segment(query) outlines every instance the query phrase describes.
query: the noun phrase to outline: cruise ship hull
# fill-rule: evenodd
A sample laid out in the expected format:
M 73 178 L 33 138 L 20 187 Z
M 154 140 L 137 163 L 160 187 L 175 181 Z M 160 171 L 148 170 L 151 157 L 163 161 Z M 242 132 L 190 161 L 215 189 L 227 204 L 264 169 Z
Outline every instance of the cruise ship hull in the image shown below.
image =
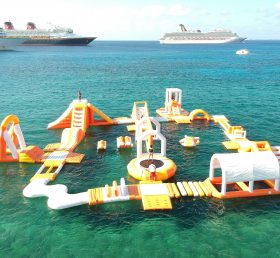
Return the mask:
M 97 38 L 95 37 L 77 37 L 75 38 L 35 38 L 29 39 L 23 42 L 22 45 L 26 45 L 49 46 L 47 45 L 56 46 L 83 46 L 87 45 Z
M 16 46 L 17 46 L 23 43 L 24 42 L 24 38 L 14 38 L 4 37 L 0 37 L 0 51 L 3 50 L 12 50 L 16 48 Z
M 171 39 L 162 39 L 160 40 L 160 44 L 219 44 L 236 43 L 241 42 L 245 40 L 247 38 L 236 37 L 231 38 L 222 40 L 216 39 L 218 40 L 198 40 L 200 39 L 193 40 L 187 39 L 189 40 Z

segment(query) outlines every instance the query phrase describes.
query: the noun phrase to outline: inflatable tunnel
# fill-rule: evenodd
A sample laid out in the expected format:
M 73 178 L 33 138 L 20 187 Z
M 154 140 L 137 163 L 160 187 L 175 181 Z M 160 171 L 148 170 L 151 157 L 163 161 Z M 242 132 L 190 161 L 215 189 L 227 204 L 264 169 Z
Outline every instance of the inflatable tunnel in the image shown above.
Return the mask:
M 273 152 L 269 151 L 264 151 L 262 152 L 251 152 L 223 154 L 214 154 L 211 159 L 210 164 L 209 176 L 210 180 L 214 181 L 218 180 L 221 185 L 221 192 L 215 197 L 219 197 L 220 194 L 224 196 L 226 195 L 229 197 L 247 197 L 255 191 L 257 197 L 257 193 L 259 190 L 260 194 L 258 195 L 264 195 L 275 194 L 274 191 L 279 191 L 280 175 L 279 164 L 277 159 Z M 265 180 L 271 180 L 275 181 L 274 189 L 263 189 L 257 190 L 254 186 L 254 181 L 262 181 Z M 235 190 L 227 193 L 227 185 L 234 184 L 235 183 L 241 185 L 243 191 L 239 192 Z M 216 169 L 220 169 L 222 174 L 221 178 L 217 177 L 215 180 L 214 174 Z M 247 185 L 243 182 L 248 182 L 248 185 Z M 212 193 L 213 197 L 215 195 Z
M 205 120 L 210 121 L 211 119 L 210 115 L 205 111 L 201 109 L 196 109 L 192 111 L 189 116 L 191 121 L 198 120 Z

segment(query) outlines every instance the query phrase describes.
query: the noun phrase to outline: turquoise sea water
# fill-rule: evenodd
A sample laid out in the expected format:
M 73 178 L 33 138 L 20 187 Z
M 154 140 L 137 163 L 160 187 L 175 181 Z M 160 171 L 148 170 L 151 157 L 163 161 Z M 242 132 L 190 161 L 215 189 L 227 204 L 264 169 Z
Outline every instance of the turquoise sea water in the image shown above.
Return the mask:
M 279 127 L 280 109 L 280 41 L 248 41 L 242 44 L 207 46 L 162 46 L 157 42 L 105 42 L 97 41 L 87 47 L 22 47 L 18 51 L 0 52 L 0 119 L 13 112 L 20 118 L 21 127 L 28 144 L 43 147 L 47 144 L 60 141 L 61 130 L 47 131 L 47 124 L 57 118 L 77 95 L 79 89 L 90 102 L 112 117 L 129 116 L 134 101 L 148 100 L 151 115 L 156 115 L 155 109 L 163 106 L 166 86 L 183 88 L 183 107 L 188 110 L 203 108 L 211 114 L 225 114 L 232 124 L 245 126 L 250 140 L 268 140 L 274 145 L 280 145 Z M 270 197 L 234 200 L 196 199 L 185 198 L 173 201 L 174 211 L 144 212 L 140 201 L 107 204 L 93 207 L 85 205 L 56 212 L 48 208 L 46 198 L 27 199 L 22 196 L 22 191 L 41 164 L 2 164 L 0 166 L 0 257 L 194 257 L 278 257 L 280 253 L 279 243 L 280 197 Z M 71 194 L 107 184 L 122 177 L 133 183 L 127 175 L 126 165 L 136 154 L 136 150 L 120 152 L 116 149 L 116 137 L 128 134 L 125 126 L 89 128 L 85 139 L 75 151 L 87 154 L 81 165 L 66 165 L 55 182 L 67 185 Z M 209 163 L 212 154 L 225 151 L 221 143 L 225 138 L 220 128 L 213 124 L 178 125 L 173 123 L 162 124 L 162 131 L 167 139 L 167 156 L 176 162 L 178 169 L 174 181 L 186 180 L 202 180 L 208 177 Z M 196 150 L 186 150 L 177 143 L 186 134 L 199 136 L 202 142 Z M 108 140 L 108 149 L 103 155 L 96 152 L 96 144 L 99 139 Z M 247 47 L 252 53 L 247 56 L 237 56 L 234 51 Z

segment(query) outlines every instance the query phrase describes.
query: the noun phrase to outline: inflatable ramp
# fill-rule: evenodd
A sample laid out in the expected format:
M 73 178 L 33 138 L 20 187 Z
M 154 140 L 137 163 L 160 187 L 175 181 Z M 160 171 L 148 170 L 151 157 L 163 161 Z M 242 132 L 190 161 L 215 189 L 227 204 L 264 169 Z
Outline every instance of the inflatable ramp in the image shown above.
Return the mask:
M 113 120 L 110 118 L 100 110 L 89 103 L 85 98 L 81 100 L 75 100 L 71 103 L 66 111 L 56 120 L 48 125 L 48 129 L 65 128 L 63 131 L 60 143 L 54 143 L 50 144 L 45 147 L 44 151 L 49 152 L 57 150 L 62 150 L 73 151 L 79 144 L 83 139 L 85 135 L 86 131 L 89 126 L 108 125 L 114 124 Z M 95 115 L 99 116 L 102 119 L 95 119 Z
M 81 99 L 83 100 L 75 100 L 71 103 L 67 109 L 59 118 L 52 122 L 48 125 L 48 129 L 71 128 L 74 124 L 76 127 L 80 127 L 75 120 L 75 118 L 79 118 L 79 113 L 83 112 L 84 118 L 83 123 L 83 130 L 85 131 L 89 125 L 90 126 L 110 125 L 114 124 L 114 121 L 104 113 L 100 110 L 91 104 L 85 99 Z M 95 115 L 99 116 L 101 118 L 96 120 Z
M 87 117 L 86 111 L 87 109 L 87 105 L 83 105 L 83 103 L 76 103 L 73 108 L 71 112 L 72 117 L 71 118 L 71 128 L 65 128 L 62 133 L 61 140 L 61 142 L 59 143 L 50 144 L 45 147 L 44 151 L 50 152 L 51 151 L 60 150 L 73 151 L 79 144 L 83 139 L 84 138 L 87 127 L 86 121 Z

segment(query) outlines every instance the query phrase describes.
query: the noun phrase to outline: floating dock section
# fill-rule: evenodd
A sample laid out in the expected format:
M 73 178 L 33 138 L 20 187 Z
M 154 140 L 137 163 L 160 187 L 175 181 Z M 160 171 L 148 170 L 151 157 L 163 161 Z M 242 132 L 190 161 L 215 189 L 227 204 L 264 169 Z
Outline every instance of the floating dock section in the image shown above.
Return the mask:
M 211 184 L 208 183 L 208 179 L 203 182 L 198 182 L 186 181 L 174 183 L 167 183 L 147 181 L 140 182 L 140 184 L 126 185 L 123 177 L 118 186 L 117 181 L 113 181 L 112 185 L 105 185 L 104 187 L 100 187 L 89 189 L 85 192 L 74 194 L 69 194 L 66 186 L 61 184 L 55 185 L 48 185 L 49 181 L 54 180 L 56 176 L 60 171 L 63 166 L 63 160 L 57 168 L 55 172 L 51 174 L 49 173 L 41 174 L 42 170 L 47 166 L 42 167 L 32 179 L 30 184 L 23 190 L 23 195 L 30 198 L 41 197 L 43 196 L 48 197 L 48 206 L 53 209 L 63 209 L 86 204 L 93 206 L 111 202 L 133 201 L 134 200 L 142 201 L 143 209 L 146 210 L 168 210 L 173 209 L 171 199 L 176 198 L 189 197 L 193 198 L 208 197 L 212 196 Z
M 171 199 L 175 198 L 190 197 L 198 197 L 196 198 L 205 197 L 211 197 L 212 191 L 207 182 L 208 181 L 200 182 L 186 181 L 174 183 L 167 183 L 147 181 L 141 181 L 140 184 L 134 185 L 126 185 L 122 182 L 120 186 L 116 186 L 116 182 L 111 186 L 106 185 L 105 187 L 97 188 L 88 190 L 89 198 L 88 205 L 96 205 L 111 202 L 133 200 L 142 200 L 143 210 L 168 210 L 173 208 L 172 205 Z
M 33 180 L 23 191 L 24 196 L 31 198 L 43 196 L 48 197 L 48 206 L 53 209 L 63 209 L 77 206 L 85 204 L 92 206 L 113 202 L 131 201 L 135 200 L 142 201 L 143 209 L 146 210 L 168 210 L 173 209 L 171 199 L 176 198 L 189 197 L 193 198 L 210 197 L 212 196 L 211 184 L 208 185 L 207 180 L 203 182 L 198 182 L 186 181 L 174 183 L 168 183 L 145 181 L 140 182 L 140 184 L 126 185 L 124 179 L 122 178 L 118 186 L 117 181 L 113 181 L 112 185 L 105 185 L 104 187 L 100 187 L 89 189 L 85 192 L 74 194 L 68 194 L 66 185 L 47 185 L 50 180 L 49 178 L 38 178 L 37 180 Z
M 166 90 L 165 107 L 157 109 L 156 111 L 158 115 L 167 119 L 170 121 L 174 121 L 179 124 L 189 124 L 196 120 L 204 120 L 209 121 L 212 119 L 210 115 L 205 111 L 201 109 L 196 109 L 189 113 L 189 112 L 182 108 L 182 90 L 178 88 L 167 88 Z

